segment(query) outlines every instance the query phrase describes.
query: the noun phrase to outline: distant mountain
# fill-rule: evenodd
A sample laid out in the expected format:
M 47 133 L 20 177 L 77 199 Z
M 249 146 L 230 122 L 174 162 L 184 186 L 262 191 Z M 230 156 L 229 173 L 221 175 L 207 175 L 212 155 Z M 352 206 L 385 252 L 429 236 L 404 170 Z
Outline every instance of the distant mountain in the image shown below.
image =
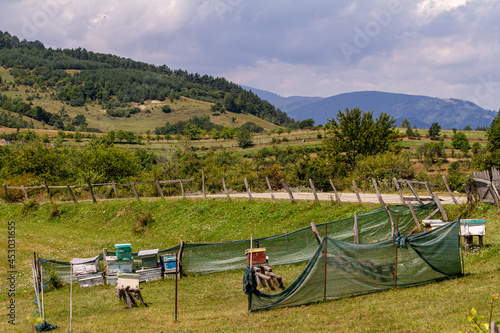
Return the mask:
M 497 113 L 480 107 L 472 102 L 452 98 L 445 99 L 414 95 L 369 91 L 345 93 L 326 98 L 312 97 L 301 97 L 297 96 L 284 98 L 269 92 L 248 87 L 244 89 L 250 89 L 261 98 L 267 100 L 296 120 L 302 120 L 312 118 L 316 124 L 325 124 L 328 118 L 334 118 L 339 110 L 357 107 L 364 111 L 373 111 L 375 117 L 384 112 L 394 117 L 399 125 L 405 117 L 411 124 L 419 128 L 429 128 L 432 123 L 438 122 L 444 130 L 453 128 L 462 129 L 468 125 L 473 129 L 480 127 L 489 127 L 492 121 L 496 117 Z
M 267 101 L 282 111 L 287 112 L 287 110 L 292 110 L 323 99 L 322 97 L 311 97 L 299 96 L 283 97 L 277 94 L 267 91 L 254 88 L 247 86 L 241 85 L 242 88 L 246 90 L 251 91 L 260 98 Z

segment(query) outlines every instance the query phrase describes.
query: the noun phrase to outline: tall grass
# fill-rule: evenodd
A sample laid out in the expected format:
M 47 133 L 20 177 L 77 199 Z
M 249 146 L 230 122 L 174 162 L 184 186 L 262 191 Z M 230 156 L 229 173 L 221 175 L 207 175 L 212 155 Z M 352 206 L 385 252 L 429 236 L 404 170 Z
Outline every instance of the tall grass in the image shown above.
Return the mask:
M 346 332 L 457 332 L 468 328 L 467 316 L 472 306 L 485 316 L 489 311 L 489 295 L 500 290 L 500 242 L 497 207 L 482 203 L 477 209 L 468 211 L 468 217 L 479 217 L 488 219 L 484 248 L 475 248 L 465 256 L 465 277 L 409 288 L 402 288 L 351 298 L 305 306 L 254 313 L 247 313 L 247 299 L 242 290 L 242 271 L 236 271 L 184 278 L 179 281 L 179 323 L 173 323 L 174 303 L 174 281 L 168 280 L 143 284 L 142 294 L 149 306 L 127 309 L 124 303 L 117 300 L 113 286 L 73 289 L 73 332 L 203 332 L 207 331 L 236 332 L 262 331 L 277 332 L 331 331 Z M 311 222 L 320 223 L 338 219 L 372 209 L 374 205 L 362 207 L 356 204 L 346 204 L 342 207 L 304 202 L 299 203 L 237 200 L 127 200 L 72 204 L 44 204 L 24 210 L 22 205 L 0 205 L 0 218 L 6 229 L 8 221 L 16 221 L 16 317 L 18 325 L 14 328 L 9 325 L 6 318 L 0 323 L 0 331 L 29 331 L 34 309 L 29 263 L 34 250 L 42 257 L 67 261 L 74 257 L 84 257 L 97 254 L 105 247 L 112 250 L 115 243 L 131 242 L 134 251 L 152 248 L 163 249 L 179 243 L 180 239 L 190 242 L 211 242 L 244 239 L 274 235 L 306 226 Z M 69 330 L 69 286 L 45 292 L 45 315 L 48 322 L 59 326 L 62 333 Z M 287 285 L 300 273 L 304 265 L 274 267 L 275 272 L 283 276 Z M 147 231 L 140 233 L 134 231 L 142 216 L 150 216 Z M 455 217 L 465 212 L 464 208 L 446 207 L 450 216 Z M 7 293 L 1 293 L 1 304 L 8 304 Z M 493 314 L 494 319 L 500 319 L 499 307 L 495 306 Z M 7 272 L 5 261 L 1 268 L 2 277 Z M 51 217 L 56 209 L 59 213 Z

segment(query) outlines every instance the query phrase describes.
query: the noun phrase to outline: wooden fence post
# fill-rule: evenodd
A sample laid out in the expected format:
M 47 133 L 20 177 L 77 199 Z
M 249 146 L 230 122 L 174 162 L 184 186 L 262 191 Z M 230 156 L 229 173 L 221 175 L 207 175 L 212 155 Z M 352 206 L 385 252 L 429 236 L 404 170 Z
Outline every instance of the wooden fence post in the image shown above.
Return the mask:
M 413 205 L 412 206 L 411 202 L 407 202 L 408 205 L 411 213 L 413 217 L 415 223 L 418 230 L 421 231 L 421 226 L 419 222 L 418 218 L 415 212 Z
M 156 183 L 158 191 L 162 199 L 163 197 L 164 199 L 164 195 L 159 182 L 157 179 Z
M 116 200 L 117 200 L 119 199 L 117 191 L 116 184 L 115 182 L 112 182 L 112 185 Z
M 466 185 L 468 184 L 463 184 L 463 187 L 467 196 L 467 199 L 469 203 L 474 204 L 475 202 L 473 197 L 470 191 L 468 186 Z
M 185 191 L 183 185 L 182 180 L 179 180 L 180 185 L 183 198 L 186 199 Z
M 329 180 L 330 184 L 332 187 L 335 194 L 336 199 L 338 204 L 340 205 L 338 206 L 342 206 L 342 205 L 339 194 L 337 192 L 332 180 L 330 178 Z
M 420 204 L 423 204 L 423 202 L 420 198 L 416 191 L 415 191 L 413 187 L 409 182 L 407 179 L 405 182 L 408 186 Z
M 49 201 L 51 200 L 51 196 L 50 193 L 49 188 L 45 179 L 43 179 L 44 185 L 46 189 L 48 196 Z
M 206 199 L 205 182 L 205 178 L 204 169 L 202 166 L 201 170 L 202 174 L 202 191 L 204 198 L 205 199 Z
M 72 200 L 76 203 L 78 203 L 70 186 L 71 185 L 67 185 L 67 187 L 71 197 L 72 197 Z
M 353 180 L 352 182 L 355 193 L 359 203 L 361 205 L 363 204 L 361 200 L 361 198 L 358 191 L 356 184 L 357 183 Z
M 226 194 L 228 199 L 231 199 L 225 183 L 225 179 L 223 176 L 222 180 L 223 188 Z
M 399 193 L 402 205 L 403 204 L 405 204 L 405 200 L 401 189 L 399 185 L 399 181 L 395 178 L 393 178 L 393 181 L 397 190 Z
M 271 195 L 271 197 L 274 203 L 276 202 L 271 186 L 269 180 L 267 176 L 266 177 L 266 182 Z
M 10 203 L 10 200 L 8 196 L 8 192 L 6 184 L 3 184 L 3 186 L 5 194 L 5 199 L 6 203 Z
M 285 189 L 288 193 L 291 201 L 293 203 L 295 203 L 295 200 L 291 191 L 287 185 L 284 179 L 281 179 L 281 182 Z
M 92 199 L 94 203 L 97 203 L 96 199 L 94 195 L 91 183 L 89 179 L 84 175 L 83 176 L 84 178 L 87 183 L 89 189 L 89 193 L 91 194 Z
M 378 185 L 376 179 L 371 180 L 373 181 L 373 182 L 377 197 L 381 205 L 384 207 L 386 206 L 384 201 L 383 200 L 383 199 L 380 192 L 379 191 Z
M 131 184 L 134 194 L 135 198 L 138 200 L 139 200 L 139 196 L 135 185 L 135 182 L 132 182 Z
M 314 184 L 311 178 L 309 178 L 309 182 L 312 189 L 313 193 L 316 203 L 320 204 L 318 196 L 316 192 Z
M 29 200 L 27 192 L 24 186 L 25 185 L 21 185 L 22 190 L 24 194 L 26 201 L 27 201 Z
M 435 192 L 433 195 L 434 200 L 436 203 L 438 207 L 439 211 L 440 211 L 444 221 L 446 222 L 450 221 L 448 219 L 448 217 L 445 211 L 437 194 Z
M 245 178 L 244 177 L 244 182 L 246 189 L 248 193 L 249 199 L 250 200 L 252 201 L 253 200 L 250 189 L 248 183 L 247 179 Z
M 446 178 L 445 175 L 442 175 L 443 183 L 444 181 L 445 186 L 447 189 L 451 197 L 455 204 L 456 205 L 458 206 L 458 202 L 454 196 L 450 188 Z
M 316 240 L 317 240 L 318 244 L 321 244 L 322 240 L 315 223 L 313 222 L 310 223 L 312 231 L 315 236 Z

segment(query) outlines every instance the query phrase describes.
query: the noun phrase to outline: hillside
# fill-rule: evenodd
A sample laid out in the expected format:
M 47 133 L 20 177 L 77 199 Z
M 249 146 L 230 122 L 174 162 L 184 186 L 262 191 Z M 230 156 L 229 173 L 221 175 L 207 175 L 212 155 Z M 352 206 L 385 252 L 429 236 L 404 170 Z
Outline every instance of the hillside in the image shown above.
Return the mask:
M 246 87 L 262 98 L 267 100 L 297 120 L 312 118 L 316 124 L 325 124 L 328 118 L 332 118 L 340 110 L 357 107 L 365 111 L 374 111 L 375 115 L 384 112 L 394 117 L 399 125 L 405 117 L 410 123 L 418 128 L 429 128 L 433 122 L 437 122 L 445 129 L 457 128 L 462 129 L 468 125 L 473 129 L 480 127 L 488 127 L 497 113 L 482 108 L 471 102 L 457 99 L 445 99 L 422 96 L 371 91 L 354 92 L 336 95 L 327 98 L 294 96 L 285 98 L 275 94 L 250 87 Z
M 465 276 L 409 288 L 395 288 L 387 291 L 296 307 L 252 313 L 247 312 L 247 297 L 242 290 L 243 270 L 186 277 L 179 281 L 178 323 L 173 322 L 175 286 L 172 280 L 145 283 L 141 292 L 148 307 L 126 308 L 124 302 L 117 300 L 114 287 L 109 285 L 87 288 L 73 287 L 73 330 L 79 332 L 116 332 L 123 331 L 146 332 L 173 331 L 188 332 L 227 331 L 236 332 L 263 331 L 270 332 L 309 331 L 434 332 L 444 330 L 455 332 L 471 328 L 467 318 L 471 308 L 477 309 L 478 314 L 487 316 L 490 308 L 490 294 L 498 291 L 499 241 L 497 208 L 491 204 L 481 204 L 477 210 L 468 211 L 471 218 L 487 218 L 487 230 L 483 248 L 476 248 L 465 255 Z M 17 329 L 29 333 L 35 307 L 30 265 L 34 250 L 43 258 L 67 261 L 75 257 L 88 257 L 98 254 L 105 248 L 112 252 L 115 243 L 130 242 L 134 251 L 155 248 L 164 249 L 176 244 L 182 239 L 189 243 L 227 241 L 275 235 L 309 226 L 311 222 L 319 223 L 340 219 L 373 209 L 373 205 L 346 204 L 341 207 L 302 201 L 293 204 L 288 201 L 266 202 L 229 200 L 126 200 L 59 205 L 43 204 L 39 206 L 21 205 L 4 205 L 0 207 L 2 224 L 15 221 L 16 245 L 16 307 Z M 69 328 L 70 287 L 66 285 L 59 289 L 49 288 L 44 292 L 45 320 L 67 332 Z M 274 272 L 284 277 L 287 287 L 298 275 L 305 265 L 272 266 Z M 139 233 L 134 232 L 138 219 L 149 214 L 153 220 L 145 232 Z M 453 206 L 445 206 L 451 219 L 461 213 Z M 0 331 L 13 331 L 6 319 L 0 323 Z M 493 319 L 499 321 L 498 300 L 494 304 Z M 3 301 L 8 303 L 7 293 L 3 293 Z M 405 306 L 401 307 L 401 299 L 405 299 Z
M 47 48 L 40 42 L 19 41 L 17 37 L 0 31 L 0 109 L 29 118 L 22 121 L 5 115 L 1 116 L 2 125 L 10 127 L 36 127 L 41 124 L 51 129 L 76 130 L 85 117 L 87 128 L 96 131 L 106 131 L 119 129 L 130 129 L 136 132 L 153 131 L 155 127 L 181 120 L 187 120 L 193 116 L 211 115 L 214 123 L 234 127 L 243 124 L 243 119 L 257 123 L 268 130 L 280 125 L 293 124 L 293 120 L 268 102 L 262 100 L 256 95 L 225 79 L 170 69 L 165 65 L 157 66 L 119 57 L 114 55 L 96 53 L 82 49 L 57 49 Z M 171 108 L 166 111 L 161 109 L 164 104 Z M 227 117 L 216 117 L 226 112 Z M 79 120 L 74 119 L 79 114 Z

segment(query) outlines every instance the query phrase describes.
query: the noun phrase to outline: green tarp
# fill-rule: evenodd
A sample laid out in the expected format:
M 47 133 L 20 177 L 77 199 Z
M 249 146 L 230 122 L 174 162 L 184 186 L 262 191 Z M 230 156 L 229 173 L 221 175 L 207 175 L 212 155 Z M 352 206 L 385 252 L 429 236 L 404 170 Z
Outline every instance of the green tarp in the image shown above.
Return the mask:
M 402 244 L 402 239 L 392 238 L 379 242 L 367 244 L 356 244 L 337 240 L 331 237 L 325 238 L 302 273 L 284 290 L 278 294 L 267 294 L 256 289 L 253 293 L 249 307 L 252 311 L 282 307 L 296 306 L 311 303 L 322 300 L 332 300 L 384 290 L 398 286 L 408 286 L 420 284 L 449 277 L 462 275 L 459 240 L 459 221 L 457 220 L 436 229 L 420 234 L 404 237 L 406 248 Z

